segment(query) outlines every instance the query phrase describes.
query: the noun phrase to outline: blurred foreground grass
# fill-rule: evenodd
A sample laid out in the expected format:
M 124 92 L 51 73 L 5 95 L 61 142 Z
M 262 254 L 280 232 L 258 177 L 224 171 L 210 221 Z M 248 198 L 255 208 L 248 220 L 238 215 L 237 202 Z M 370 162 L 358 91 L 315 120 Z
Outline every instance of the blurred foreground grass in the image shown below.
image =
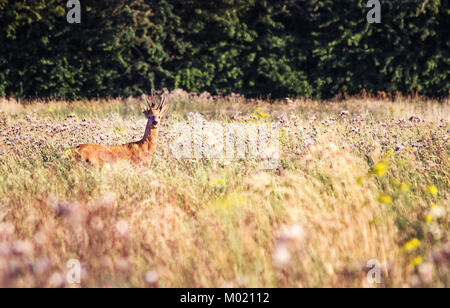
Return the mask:
M 224 98 L 190 95 L 176 90 L 168 96 L 173 108 L 164 122 L 158 149 L 151 169 L 125 162 L 94 167 L 72 160 L 67 150 L 81 143 L 117 144 L 139 139 L 143 134 L 145 119 L 140 115 L 137 102 L 132 99 L 79 102 L 35 102 L 23 104 L 10 100 L 0 101 L 0 287 L 71 286 L 66 280 L 68 259 L 78 259 L 83 267 L 81 287 L 121 286 L 198 287 L 412 287 L 420 286 L 449 287 L 449 256 L 450 252 L 448 214 L 449 198 L 449 104 L 405 99 L 389 102 L 375 100 L 351 99 L 343 102 L 283 101 L 271 103 L 234 96 Z M 167 133 L 177 123 L 190 121 L 197 112 L 207 120 L 223 122 L 275 122 L 280 124 L 281 155 L 278 169 L 261 171 L 257 162 L 250 160 L 211 160 L 175 159 L 170 151 L 171 135 Z M 381 265 L 381 284 L 370 284 L 366 277 L 369 261 L 374 259 Z

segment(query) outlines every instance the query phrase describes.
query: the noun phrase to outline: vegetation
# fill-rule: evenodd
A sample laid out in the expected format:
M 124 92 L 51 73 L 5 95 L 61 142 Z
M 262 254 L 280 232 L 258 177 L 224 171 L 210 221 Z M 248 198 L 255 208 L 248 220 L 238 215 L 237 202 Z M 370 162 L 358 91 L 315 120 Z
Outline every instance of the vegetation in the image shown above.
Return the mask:
M 358 94 L 362 91 L 411 94 L 417 93 L 431 97 L 448 96 L 450 88 L 449 76 L 450 24 L 448 0 L 436 0 L 382 1 L 381 24 L 367 24 L 367 1 L 329 0 L 217 0 L 213 1 L 185 0 L 126 0 L 82 1 L 82 24 L 67 24 L 64 1 L 48 0 L 0 0 L 0 96 L 74 99 L 139 95 L 151 87 L 172 89 L 179 88 L 200 93 L 206 90 L 213 94 L 234 92 L 252 96 L 328 98 L 344 93 Z
M 450 169 L 449 126 L 450 104 L 419 99 L 397 99 L 394 103 L 369 97 L 338 102 L 322 102 L 307 100 L 265 102 L 245 99 L 237 95 L 218 97 L 190 95 L 178 89 L 167 96 L 172 108 L 162 127 L 159 147 L 154 156 L 152 168 L 126 162 L 91 167 L 70 157 L 70 149 L 81 143 L 125 143 L 142 137 L 146 119 L 140 114 L 138 101 L 132 100 L 59 101 L 22 103 L 3 99 L 0 106 L 0 286 L 70 286 L 65 279 L 68 259 L 79 259 L 83 267 L 81 286 L 90 287 L 116 286 L 205 287 L 330 287 L 366 286 L 381 287 L 449 287 L 449 173 Z M 178 123 L 193 123 L 198 112 L 207 120 L 225 123 L 279 123 L 281 152 L 278 169 L 262 170 L 256 159 L 175 159 L 170 149 L 174 136 L 171 132 Z M 374 259 L 381 263 L 381 284 L 370 284 L 366 278 L 369 260 Z

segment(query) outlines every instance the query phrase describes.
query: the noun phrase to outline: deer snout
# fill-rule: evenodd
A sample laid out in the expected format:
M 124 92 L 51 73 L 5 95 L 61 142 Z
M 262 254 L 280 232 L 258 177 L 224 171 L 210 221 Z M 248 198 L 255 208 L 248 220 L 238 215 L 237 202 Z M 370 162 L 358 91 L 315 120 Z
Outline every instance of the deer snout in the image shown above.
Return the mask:
M 154 121 L 152 122 L 153 126 L 155 126 L 159 123 L 156 121 Z

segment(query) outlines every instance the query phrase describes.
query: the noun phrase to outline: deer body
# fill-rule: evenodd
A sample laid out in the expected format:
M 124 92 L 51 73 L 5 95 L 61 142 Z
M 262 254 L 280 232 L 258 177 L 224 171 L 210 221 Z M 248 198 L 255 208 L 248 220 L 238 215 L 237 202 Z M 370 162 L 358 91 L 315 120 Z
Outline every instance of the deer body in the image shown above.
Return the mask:
M 159 107 L 156 107 L 156 104 L 152 93 L 152 104 L 149 104 L 146 96 L 142 96 L 147 103 L 147 106 L 141 103 L 141 109 L 142 111 L 148 119 L 144 135 L 144 137 L 139 141 L 121 145 L 104 145 L 86 144 L 78 146 L 75 151 L 75 156 L 93 165 L 120 160 L 130 160 L 137 163 L 142 163 L 146 165 L 150 165 L 154 153 L 157 147 L 160 122 L 161 118 L 168 111 L 168 105 L 165 104 L 165 98 L 162 98 Z

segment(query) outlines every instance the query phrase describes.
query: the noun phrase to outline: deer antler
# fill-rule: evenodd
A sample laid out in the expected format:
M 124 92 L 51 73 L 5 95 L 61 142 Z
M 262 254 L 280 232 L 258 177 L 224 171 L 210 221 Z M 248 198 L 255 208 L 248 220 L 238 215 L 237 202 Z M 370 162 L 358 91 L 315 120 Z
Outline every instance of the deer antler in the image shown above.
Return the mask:
M 150 164 L 152 155 L 154 154 L 158 141 L 158 132 L 161 125 L 161 119 L 169 111 L 169 106 L 166 102 L 166 97 L 163 93 L 152 91 L 151 96 L 142 94 L 139 101 L 141 110 L 148 119 L 143 139 L 138 141 L 120 145 L 107 146 L 99 145 L 81 145 L 76 148 L 75 156 L 92 164 L 95 164 L 124 159 L 129 159 L 138 162 L 142 162 L 148 165 Z M 159 97 L 157 106 L 155 96 Z
M 161 105 L 157 108 L 161 111 L 166 105 L 166 97 L 164 95 L 161 99 L 160 104 Z
M 166 96 L 163 96 L 161 99 L 161 103 L 159 107 L 159 113 L 163 115 L 166 114 L 169 109 L 169 105 L 167 104 L 166 103 Z
M 152 109 L 156 107 L 157 103 L 156 105 L 155 96 L 155 91 L 153 88 L 151 92 L 151 97 L 152 103 L 150 108 Z
M 143 111 L 157 111 L 161 112 L 167 105 L 166 102 L 166 98 L 167 97 L 163 96 L 160 98 L 159 105 L 156 101 L 155 96 L 156 98 L 155 91 L 152 89 L 150 97 L 144 94 L 140 97 L 145 103 L 146 104 L 140 103 L 142 112 Z
M 142 100 L 146 103 L 144 104 L 141 100 L 140 105 L 141 111 L 144 112 L 150 110 L 151 110 L 151 106 L 149 102 L 148 96 L 146 94 L 142 94 L 141 99 Z

